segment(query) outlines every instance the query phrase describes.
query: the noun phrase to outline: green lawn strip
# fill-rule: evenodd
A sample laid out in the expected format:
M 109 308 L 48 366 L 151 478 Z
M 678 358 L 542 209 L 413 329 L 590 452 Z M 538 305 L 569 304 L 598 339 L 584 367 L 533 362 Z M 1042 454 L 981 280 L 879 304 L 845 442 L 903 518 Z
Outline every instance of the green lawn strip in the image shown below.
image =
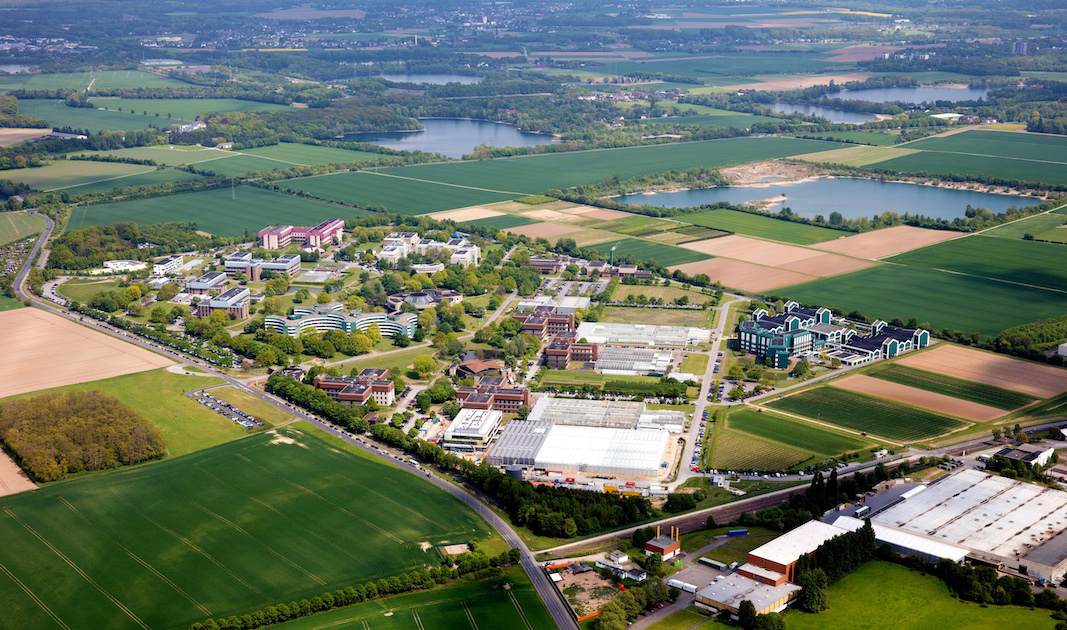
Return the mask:
M 169 455 L 173 458 L 228 442 L 250 433 L 245 428 L 185 396 L 185 392 L 195 388 L 219 384 L 218 378 L 183 375 L 172 373 L 163 368 L 154 370 L 45 390 L 50 392 L 97 391 L 113 396 L 135 411 L 144 414 L 160 429 L 167 441 Z M 22 399 L 42 392 L 34 392 L 11 397 Z
M 134 164 L 85 161 L 53 161 L 49 165 L 40 167 L 8 170 L 4 172 L 4 179 L 24 183 L 38 190 L 45 191 L 64 189 L 100 182 L 118 182 L 124 177 L 152 172 L 156 167 Z M 113 186 L 122 184 L 112 183 Z
M 60 296 L 83 303 L 87 303 L 92 297 L 101 292 L 118 288 L 119 284 L 118 281 L 109 279 L 93 279 L 89 280 L 77 279 L 71 279 L 57 286 L 57 292 Z
M 822 386 L 768 402 L 767 406 L 787 412 L 854 430 L 868 432 L 887 439 L 905 442 L 916 442 L 935 437 L 970 425 L 965 422 L 906 405 L 829 386 Z
M 1067 164 L 999 157 L 977 156 L 961 154 L 949 154 L 931 151 L 921 151 L 916 153 L 879 162 L 876 168 L 923 175 L 963 175 L 979 177 L 991 177 L 1043 184 L 1063 185 L 1067 184 Z M 909 143 L 901 148 L 914 149 Z
M 145 172 L 137 173 L 122 177 L 72 186 L 64 189 L 72 194 L 85 194 L 111 191 L 116 188 L 127 188 L 135 186 L 147 186 L 191 180 L 201 178 L 199 175 L 176 169 L 158 169 Z
M 705 212 L 679 215 L 678 220 L 699 226 L 791 243 L 806 245 L 822 242 L 850 235 L 849 232 L 781 220 L 755 214 L 725 209 L 720 209 Z
M 731 429 L 805 450 L 828 457 L 863 449 L 872 445 L 870 442 L 836 433 L 768 412 L 761 412 L 746 408 L 739 408 L 730 412 L 727 417 L 727 426 Z
M 208 393 L 234 406 L 248 414 L 271 425 L 278 425 L 293 419 L 292 414 L 287 413 L 274 405 L 232 387 L 212 388 Z
M 607 256 L 612 248 L 616 246 L 616 255 L 632 254 L 639 261 L 653 261 L 659 265 L 668 266 L 709 259 L 709 255 L 694 251 L 661 243 L 629 237 L 624 237 L 585 246 L 594 249 Z
M 417 356 L 423 355 L 434 356 L 434 348 L 427 346 L 412 348 L 384 355 L 358 358 L 345 362 L 340 368 L 346 375 L 354 366 L 360 369 L 373 368 L 380 368 L 389 369 L 396 367 L 403 369 L 409 368 Z
M 1062 214 L 1048 213 L 1033 216 L 993 228 L 983 234 L 996 237 L 1021 239 L 1027 234 L 1036 236 L 1063 225 L 1067 220 Z
M 278 184 L 283 188 L 309 192 L 316 196 L 362 207 L 381 206 L 392 212 L 414 215 L 424 214 L 464 207 L 510 200 L 517 195 L 504 192 L 494 192 L 508 180 L 497 181 L 487 190 L 445 185 L 433 182 L 415 180 L 419 173 L 415 171 L 392 172 L 405 177 L 388 177 L 366 172 L 347 172 L 285 181 Z
M 229 187 L 218 189 L 113 203 L 75 207 L 65 229 L 71 230 L 83 227 L 133 221 L 142 224 L 164 223 L 178 221 L 195 222 L 200 230 L 223 236 L 240 237 L 247 230 L 253 234 L 267 225 L 278 224 L 315 225 L 325 219 L 334 217 L 345 218 L 365 215 L 364 211 L 248 186 L 239 186 L 234 193 Z
M 702 375 L 706 372 L 709 359 L 709 355 L 693 353 L 683 360 L 679 369 L 680 372 L 690 374 Z
M 127 70 L 57 73 L 23 74 L 0 76 L 0 92 L 20 88 L 31 90 L 54 90 L 83 91 L 91 86 L 95 89 L 189 87 L 189 84 L 170 77 L 141 70 Z
M 512 215 L 502 215 L 469 221 L 463 223 L 480 226 L 489 227 L 494 227 L 500 229 L 512 228 L 535 223 L 535 220 L 520 216 Z
M 1045 241 L 1054 243 L 1067 244 L 1067 230 L 1058 228 L 1054 228 L 1034 235 L 1036 240 L 1041 241 Z
M 15 241 L 21 240 L 29 236 L 42 232 L 44 228 L 44 222 L 39 218 L 24 212 L 2 212 L 0 216 L 0 246 Z
M 1067 311 L 1067 294 L 931 269 L 898 265 L 881 265 L 846 274 L 773 290 L 773 294 L 804 303 L 838 308 L 847 313 L 853 310 L 888 321 L 897 316 L 905 320 L 911 317 L 930 324 L 933 330 L 947 329 L 992 336 L 1007 328 L 1034 321 L 1058 316 Z M 1027 304 L 1027 309 L 1020 309 L 1019 304 Z
M 703 310 L 626 307 L 607 307 L 602 321 L 608 323 L 642 323 L 664 325 L 705 327 L 709 325 L 710 314 L 715 311 Z
M 11 310 L 23 307 L 23 304 L 16 299 L 9 297 L 5 295 L 0 295 L 0 311 Z
M 726 535 L 731 529 L 739 529 L 731 526 L 722 526 L 709 529 L 706 528 L 683 534 L 680 540 L 683 552 L 688 553 L 694 552 L 702 548 L 711 542 L 715 537 Z M 761 527 L 756 526 L 754 527 L 747 527 L 748 532 L 748 536 L 773 537 L 781 533 L 777 531 Z M 739 538 L 733 538 L 730 540 L 736 540 Z M 762 538 L 765 541 L 770 538 Z
M 181 458 L 92 475 L 0 499 L 0 562 L 62 619 L 79 627 L 129 627 L 134 614 L 151 627 L 181 628 L 210 616 L 240 615 L 277 602 L 286 602 L 439 563 L 437 552 L 423 547 L 489 537 L 490 527 L 454 497 L 394 466 L 345 453 L 306 433 L 287 428 L 276 434 L 265 432 Z M 91 588 L 69 563 L 77 565 L 99 588 Z M 6 618 L 11 627 L 29 627 L 20 619 Z M 18 600 L 29 598 L 20 589 L 9 597 Z
M 893 146 L 899 135 L 875 131 L 832 131 L 811 134 L 825 140 L 835 141 L 851 141 L 876 146 Z
M 282 143 L 275 145 L 240 150 L 238 153 L 276 160 L 291 165 L 301 165 L 310 166 L 315 165 L 360 163 L 371 162 L 383 156 L 374 153 L 298 143 Z
M 300 164 L 292 164 L 277 160 L 251 155 L 247 155 L 239 153 L 217 159 L 197 163 L 196 167 L 212 173 L 218 176 L 229 177 L 238 177 L 256 171 L 268 172 L 278 170 L 300 167 Z
M 126 158 L 142 160 L 151 160 L 159 164 L 171 166 L 177 166 L 197 163 L 232 156 L 232 152 L 214 148 L 196 146 L 174 145 L 154 145 L 150 146 L 96 151 L 86 150 L 70 152 L 67 156 L 106 156 L 116 158 Z
M 680 610 L 648 626 L 648 630 L 686 630 L 696 625 L 709 620 L 707 616 L 690 612 L 686 610 Z
M 944 242 L 892 257 L 888 261 L 915 267 L 947 270 L 1028 285 L 1067 291 L 1067 248 L 1054 244 L 1011 239 L 998 239 L 987 236 L 978 235 Z
M 1046 610 L 1006 606 L 985 606 L 956 599 L 940 579 L 892 564 L 872 560 L 827 589 L 829 609 L 821 614 L 810 614 L 792 610 L 786 613 L 788 630 L 822 630 L 828 628 L 849 628 L 853 630 L 926 630 L 933 627 L 942 630 L 985 630 L 991 628 L 1025 628 L 1035 630 L 1051 630 L 1056 623 Z
M 1037 400 L 1033 397 L 1009 390 L 909 367 L 895 363 L 887 363 L 878 365 L 866 372 L 868 376 L 973 402 L 1005 410 L 1013 410 L 1030 404 Z
M 62 99 L 19 99 L 19 114 L 45 118 L 54 127 L 70 126 L 74 128 L 85 129 L 95 133 L 104 129 L 125 130 L 164 128 L 170 125 L 191 122 L 202 114 L 213 113 L 278 110 L 288 109 L 284 105 L 226 98 L 216 99 L 135 99 L 94 97 L 90 94 L 90 101 L 96 108 L 77 108 L 67 107 Z

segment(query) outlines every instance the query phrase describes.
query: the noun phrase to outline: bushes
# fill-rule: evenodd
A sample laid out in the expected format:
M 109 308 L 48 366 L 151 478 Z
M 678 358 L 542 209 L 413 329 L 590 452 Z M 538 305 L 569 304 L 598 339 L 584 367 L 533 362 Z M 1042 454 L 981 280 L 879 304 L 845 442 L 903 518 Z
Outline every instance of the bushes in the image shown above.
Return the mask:
M 40 481 L 54 481 L 76 472 L 111 468 L 163 457 L 167 445 L 161 433 L 146 417 L 130 409 L 114 398 L 96 391 L 88 392 L 48 393 L 8 402 L 0 412 L 0 439 L 15 452 L 22 466 L 31 476 Z

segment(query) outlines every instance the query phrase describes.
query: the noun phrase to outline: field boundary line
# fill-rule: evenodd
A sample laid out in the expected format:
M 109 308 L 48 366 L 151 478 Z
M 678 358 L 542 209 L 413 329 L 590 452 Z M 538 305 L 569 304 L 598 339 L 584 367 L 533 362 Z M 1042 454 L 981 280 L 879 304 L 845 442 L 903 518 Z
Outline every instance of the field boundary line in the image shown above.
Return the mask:
M 311 528 L 300 524 L 282 512 L 272 505 L 239 489 L 213 473 L 201 467 L 201 463 L 198 463 L 194 466 L 199 470 L 233 489 L 235 491 L 245 496 L 254 502 L 262 506 L 288 521 L 300 526 L 320 540 L 356 561 L 372 569 L 376 568 L 375 567 L 347 550 L 343 547 L 334 543 L 316 532 Z M 380 570 L 374 574 L 376 575 L 380 574 Z
M 331 505 L 352 517 L 362 522 L 391 539 L 400 544 L 405 544 L 405 541 L 358 515 L 326 498 L 312 490 L 304 486 L 283 477 L 265 467 L 260 464 L 249 459 L 242 453 L 237 453 L 238 457 L 254 465 L 288 483 L 293 486 Z
M 0 562 L 0 570 L 10 578 L 14 582 L 43 610 L 60 626 L 66 630 L 71 630 L 69 626 L 53 611 L 27 586 L 4 565 Z
M 86 523 L 102 534 L 114 544 L 120 548 L 129 556 L 147 569 L 163 581 L 197 607 L 207 616 L 214 614 L 207 608 L 155 568 L 149 563 L 138 556 L 131 551 L 125 546 L 93 522 L 81 512 L 63 496 L 58 496 L 59 500 Z
M 897 446 L 901 446 L 904 444 L 880 436 L 869 432 L 867 436 L 863 436 L 861 431 L 845 428 L 818 420 L 811 419 L 800 415 L 771 407 L 767 407 L 752 403 L 747 403 L 755 408 L 762 409 L 769 412 L 787 416 L 799 420 L 823 427 L 830 428 L 851 433 L 861 438 L 866 437 L 872 437 L 879 441 Z
M 10 509 L 5 507 L 4 511 L 61 559 L 70 567 L 139 625 L 146 630 L 152 630 L 149 626 L 112 594 L 100 585 L 75 563 L 44 537 L 16 515 Z
M 975 153 L 929 149 L 918 149 L 915 151 L 930 153 L 953 155 L 962 155 L 967 156 L 1027 162 L 1051 164 L 1054 165 L 1067 166 L 1067 162 L 1063 162 L 1050 160 L 1044 160 L 1029 158 L 1024 158 Z
M 419 630 L 425 630 L 425 629 L 418 614 L 416 609 L 412 608 L 411 611 L 415 622 Z
M 996 278 L 947 269 L 932 267 L 926 267 L 926 268 L 945 273 L 988 280 L 996 282 L 1029 288 L 1033 289 L 1042 290 L 1064 294 L 1067 294 L 1067 290 L 1019 282 L 1000 278 Z M 903 266 L 911 267 L 913 266 L 901 263 Z M 925 267 L 914 267 L 917 268 L 923 268 Z
M 79 183 L 46 190 L 43 192 L 49 192 L 58 191 L 81 186 L 85 186 L 93 184 L 121 179 L 154 171 L 159 169 L 150 167 L 148 170 L 131 173 L 114 177 L 106 178 Z
M 1067 203 L 1043 212 L 1029 215 L 1000 224 L 986 228 L 965 236 L 979 235 L 984 233 L 1004 226 L 1009 225 L 1035 217 L 1049 215 L 1060 209 L 1067 207 Z
M 523 622 L 528 630 L 534 630 L 524 611 L 518 602 L 514 592 L 508 587 L 506 591 L 511 601 L 516 608 Z
M 362 170 L 356 172 L 385 177 L 446 186 L 463 189 L 505 194 L 511 194 L 527 196 L 532 193 L 523 192 L 499 190 L 469 186 L 445 182 L 441 182 L 391 174 L 382 173 L 375 171 L 370 171 Z
M 202 511 L 235 530 L 251 540 L 254 541 L 274 556 L 316 581 L 321 585 L 325 585 L 328 583 L 316 575 L 289 559 L 279 552 L 268 546 L 236 523 L 213 511 L 178 491 L 160 477 L 153 477 L 170 490 L 170 491 L 188 501 L 198 509 Z
M 237 581 L 264 598 L 268 597 L 267 594 L 246 581 L 200 547 L 187 538 L 157 521 L 125 498 L 114 487 L 109 485 L 109 489 L 121 500 L 152 523 L 169 534 L 182 542 L 200 554 L 228 574 Z
M 363 626 L 364 630 L 370 630 L 370 628 L 368 623 L 365 619 L 361 619 L 361 622 Z
M 461 604 L 474 630 L 480 630 L 466 602 L 464 600 Z

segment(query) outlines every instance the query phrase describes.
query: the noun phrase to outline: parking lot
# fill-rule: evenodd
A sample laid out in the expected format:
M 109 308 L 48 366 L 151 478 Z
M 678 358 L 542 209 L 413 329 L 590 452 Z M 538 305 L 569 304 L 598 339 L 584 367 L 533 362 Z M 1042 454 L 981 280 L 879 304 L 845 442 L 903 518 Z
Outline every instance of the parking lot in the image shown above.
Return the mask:
M 247 428 L 258 428 L 265 425 L 262 421 L 245 413 L 236 407 L 219 399 L 206 391 L 201 390 L 191 394 L 197 401 L 227 418 Z

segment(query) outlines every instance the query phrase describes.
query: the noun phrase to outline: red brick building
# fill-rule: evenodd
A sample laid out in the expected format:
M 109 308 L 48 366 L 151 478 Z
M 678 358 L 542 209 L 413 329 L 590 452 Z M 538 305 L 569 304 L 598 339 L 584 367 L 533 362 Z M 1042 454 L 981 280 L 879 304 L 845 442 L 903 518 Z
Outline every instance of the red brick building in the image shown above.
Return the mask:
M 314 382 L 316 388 L 323 391 L 332 399 L 342 404 L 353 405 L 365 405 L 369 400 L 373 399 L 381 406 L 391 405 L 395 403 L 395 384 L 389 379 L 387 370 L 381 369 L 365 369 L 355 377 L 334 377 L 323 374 L 316 376 Z
M 521 406 L 531 407 L 531 393 L 528 387 L 511 387 L 503 377 L 481 377 L 475 386 L 461 386 L 457 388 L 457 398 L 461 403 L 461 407 L 465 409 L 482 409 L 498 411 L 505 413 L 516 413 Z
M 522 332 L 535 336 L 544 341 L 556 335 L 575 331 L 575 320 L 573 314 L 557 314 L 555 306 L 540 306 L 529 312 L 515 313 L 512 317 L 522 324 Z
M 599 353 L 599 346 L 595 344 L 578 342 L 577 333 L 573 331 L 556 335 L 552 341 L 545 349 L 546 364 L 551 367 L 566 367 L 570 361 L 583 362 L 591 362 L 597 360 Z

